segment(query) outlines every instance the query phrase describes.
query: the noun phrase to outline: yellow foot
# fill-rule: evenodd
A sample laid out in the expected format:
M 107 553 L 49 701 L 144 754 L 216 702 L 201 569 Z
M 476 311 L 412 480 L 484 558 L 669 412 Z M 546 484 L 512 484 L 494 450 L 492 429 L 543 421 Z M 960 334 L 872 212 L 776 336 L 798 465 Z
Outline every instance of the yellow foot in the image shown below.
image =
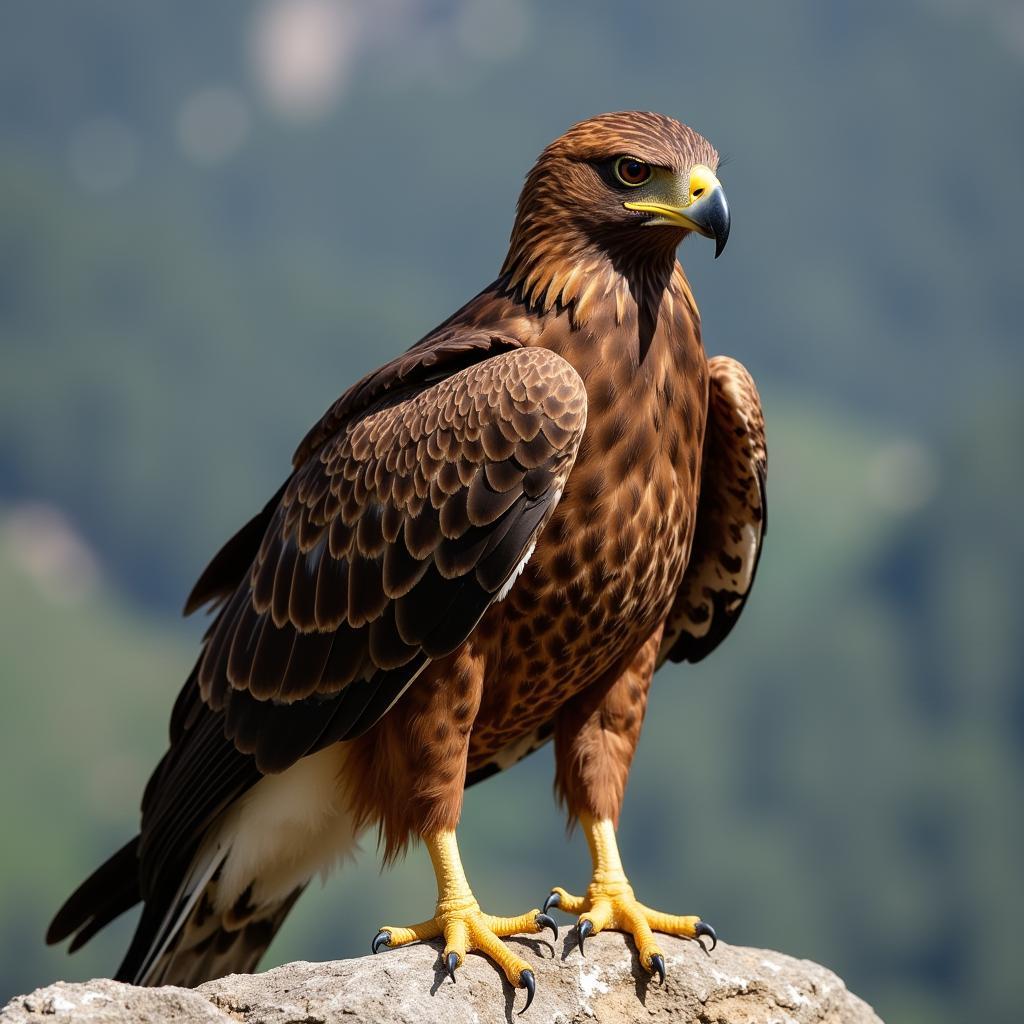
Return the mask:
M 701 940 L 706 935 L 711 941 L 711 949 L 717 944 L 717 938 L 713 928 L 696 916 L 679 916 L 666 914 L 649 908 L 637 901 L 629 884 L 624 882 L 617 885 L 592 884 L 584 897 L 573 896 L 560 887 L 554 888 L 544 904 L 544 911 L 554 907 L 579 916 L 576 927 L 579 949 L 583 954 L 585 938 L 606 930 L 617 930 L 632 934 L 637 947 L 641 964 L 651 973 L 657 973 L 661 981 L 665 981 L 665 958 L 654 938 L 654 931 L 697 940 L 707 954 L 708 949 Z
M 445 943 L 443 955 L 446 970 L 454 983 L 455 972 L 470 951 L 480 952 L 496 963 L 514 987 L 527 989 L 527 1000 L 521 1014 L 529 1007 L 534 998 L 536 986 L 535 976 L 528 963 L 513 954 L 500 939 L 520 933 L 535 934 L 549 927 L 557 940 L 559 930 L 551 917 L 537 909 L 517 917 L 497 917 L 483 913 L 472 895 L 438 901 L 433 919 L 408 927 L 382 926 L 372 942 L 372 952 L 377 953 L 383 948 L 394 948 L 414 942 L 444 937 Z
M 576 930 L 581 954 L 587 937 L 609 929 L 631 933 L 634 938 L 642 966 L 651 973 L 657 973 L 662 983 L 665 978 L 665 958 L 654 939 L 654 931 L 697 940 L 707 954 L 709 950 L 700 939 L 706 935 L 711 941 L 711 950 L 718 942 L 713 928 L 698 917 L 668 915 L 647 907 L 637 901 L 621 865 L 613 823 L 608 819 L 598 819 L 584 813 L 579 818 L 590 848 L 593 864 L 593 876 L 585 896 L 577 897 L 558 887 L 554 888 L 544 904 L 544 913 L 554 906 L 568 913 L 579 915 Z

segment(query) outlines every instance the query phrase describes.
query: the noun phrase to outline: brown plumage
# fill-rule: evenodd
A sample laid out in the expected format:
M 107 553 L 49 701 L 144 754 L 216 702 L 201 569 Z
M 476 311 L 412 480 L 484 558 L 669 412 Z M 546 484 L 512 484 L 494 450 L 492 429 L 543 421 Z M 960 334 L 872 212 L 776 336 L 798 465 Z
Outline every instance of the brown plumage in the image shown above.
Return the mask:
M 73 894 L 50 928 L 50 942 L 77 933 L 79 942 L 139 898 L 146 908 L 118 976 L 145 982 L 196 981 L 214 971 L 250 969 L 310 876 L 348 850 L 364 827 L 379 826 L 387 861 L 415 837 L 444 836 L 458 824 L 464 789 L 555 738 L 558 793 L 573 818 L 617 821 L 655 667 L 666 659 L 699 661 L 728 633 L 750 590 L 764 529 L 765 436 L 756 390 L 746 370 L 730 359 L 704 357 L 697 307 L 674 251 L 690 229 L 715 236 L 721 249 L 729 221 L 714 175 L 718 154 L 701 136 L 668 117 L 635 112 L 600 116 L 576 126 L 542 152 L 523 189 L 507 258 L 496 281 L 415 346 L 348 390 L 306 436 L 281 491 L 218 553 L 189 598 L 188 611 L 211 601 L 219 609 L 171 719 L 171 745 L 146 788 L 140 836 Z M 515 984 L 529 971 L 502 963 Z M 644 210 L 625 206 L 635 195 L 645 199 Z

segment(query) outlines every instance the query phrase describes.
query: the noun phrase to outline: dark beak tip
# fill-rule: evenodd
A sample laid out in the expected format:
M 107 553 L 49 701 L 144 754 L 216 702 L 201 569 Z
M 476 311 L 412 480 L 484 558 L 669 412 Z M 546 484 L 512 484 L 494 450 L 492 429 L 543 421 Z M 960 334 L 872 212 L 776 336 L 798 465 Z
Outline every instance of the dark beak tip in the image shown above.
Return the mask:
M 719 196 L 719 201 L 709 220 L 715 242 L 715 260 L 721 255 L 725 248 L 729 237 L 731 225 L 731 216 L 729 208 L 723 196 Z

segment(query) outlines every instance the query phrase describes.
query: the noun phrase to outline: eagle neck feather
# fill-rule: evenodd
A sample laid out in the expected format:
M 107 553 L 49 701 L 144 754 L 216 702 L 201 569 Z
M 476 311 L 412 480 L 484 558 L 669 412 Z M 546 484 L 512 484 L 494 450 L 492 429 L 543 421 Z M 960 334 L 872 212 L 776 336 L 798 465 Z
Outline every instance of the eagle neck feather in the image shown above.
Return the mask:
M 664 294 L 674 291 L 679 278 L 690 305 L 694 304 L 674 254 L 682 233 L 667 232 L 660 238 L 641 228 L 630 235 L 612 240 L 592 238 L 565 225 L 564 219 L 524 215 L 517 219 L 499 280 L 502 290 L 539 315 L 566 310 L 574 329 L 586 327 L 599 309 L 614 309 L 614 323 L 620 326 L 630 318 L 642 319 L 644 315 L 656 315 Z

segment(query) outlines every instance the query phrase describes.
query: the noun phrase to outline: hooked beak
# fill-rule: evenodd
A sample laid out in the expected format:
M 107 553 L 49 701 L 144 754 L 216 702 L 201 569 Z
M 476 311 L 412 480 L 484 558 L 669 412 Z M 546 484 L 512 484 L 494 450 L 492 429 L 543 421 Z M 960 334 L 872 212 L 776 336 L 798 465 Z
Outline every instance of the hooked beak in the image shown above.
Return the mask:
M 680 206 L 648 201 L 625 202 L 624 206 L 629 209 L 652 214 L 653 218 L 647 222 L 656 225 L 669 225 L 683 228 L 715 240 L 715 259 L 724 251 L 730 230 L 730 214 L 724 191 L 716 176 L 706 165 L 696 164 L 690 172 L 687 202 Z

